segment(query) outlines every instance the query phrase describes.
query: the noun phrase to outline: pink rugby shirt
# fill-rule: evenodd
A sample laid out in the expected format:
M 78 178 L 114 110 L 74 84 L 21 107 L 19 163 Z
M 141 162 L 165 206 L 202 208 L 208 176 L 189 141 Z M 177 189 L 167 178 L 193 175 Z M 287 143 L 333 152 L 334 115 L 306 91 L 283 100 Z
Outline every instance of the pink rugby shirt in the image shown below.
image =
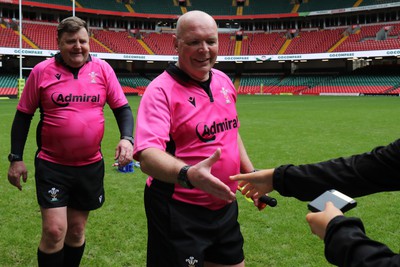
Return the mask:
M 59 63 L 54 57 L 38 64 L 31 72 L 18 105 L 16 109 L 29 114 L 34 114 L 37 108 L 41 109 L 42 123 L 37 127 L 41 145 L 38 157 L 45 160 L 64 165 L 79 166 L 93 163 L 101 159 L 100 145 L 104 132 L 104 118 L 103 109 L 106 103 L 113 109 L 120 107 L 128 103 L 123 91 L 111 66 L 103 60 L 93 57 L 79 71 L 77 77 L 67 68 Z

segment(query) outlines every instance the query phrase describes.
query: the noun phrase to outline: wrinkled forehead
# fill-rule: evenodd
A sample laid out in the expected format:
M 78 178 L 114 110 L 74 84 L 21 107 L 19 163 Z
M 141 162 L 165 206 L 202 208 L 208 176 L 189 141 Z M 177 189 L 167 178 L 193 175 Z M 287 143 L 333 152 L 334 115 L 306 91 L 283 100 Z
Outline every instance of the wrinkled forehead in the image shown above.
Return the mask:
M 191 32 L 203 31 L 209 33 L 215 32 L 216 35 L 217 33 L 217 25 L 215 21 L 212 17 L 205 13 L 199 13 L 195 12 L 189 16 L 187 12 L 186 14 L 181 16 L 178 20 L 177 27 L 177 32 L 176 36 L 181 39 L 183 34 L 187 34 Z
M 89 39 L 89 36 L 85 28 L 82 28 L 77 31 L 71 32 L 63 32 L 58 39 L 59 41 L 61 40 L 65 41 L 70 40 L 85 40 Z

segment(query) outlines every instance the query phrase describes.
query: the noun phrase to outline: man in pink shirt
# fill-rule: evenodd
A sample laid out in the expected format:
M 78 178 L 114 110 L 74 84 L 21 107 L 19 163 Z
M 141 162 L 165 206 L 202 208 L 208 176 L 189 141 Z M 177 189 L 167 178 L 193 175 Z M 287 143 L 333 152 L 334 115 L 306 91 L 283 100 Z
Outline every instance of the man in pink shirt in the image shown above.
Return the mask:
M 18 105 L 11 132 L 11 152 L 9 156 L 10 166 L 8 173 L 8 181 L 22 191 L 21 177 L 25 183 L 27 179 L 27 169 L 23 160 L 23 151 L 33 115 L 39 107 L 40 113 L 40 121 L 37 128 L 37 142 L 38 148 L 35 160 L 35 173 L 37 197 L 42 216 L 42 235 L 38 250 L 38 266 L 59 266 L 70 267 L 79 266 L 85 248 L 85 227 L 90 211 L 101 207 L 105 200 L 103 184 L 104 176 L 104 163 L 100 147 L 104 132 L 104 118 L 103 109 L 106 102 L 113 111 L 120 129 L 121 139 L 117 146 L 115 157 L 122 167 L 132 161 L 133 147 L 133 116 L 127 100 L 111 66 L 103 60 L 90 56 L 88 28 L 86 22 L 76 17 L 68 17 L 59 24 L 57 38 L 60 52 L 50 59 L 37 64 L 31 72 Z
M 138 109 L 137 126 L 135 137 L 134 158 L 140 161 L 142 170 L 149 175 L 145 189 L 145 204 L 148 226 L 147 266 L 168 266 L 172 267 L 201 266 L 244 266 L 243 239 L 237 219 L 238 209 L 235 197 L 237 182 L 230 181 L 229 176 L 240 172 L 245 173 L 254 171 L 238 132 L 240 125 L 236 108 L 236 91 L 229 77 L 220 71 L 212 68 L 216 60 L 218 51 L 218 34 L 216 22 L 206 12 L 192 11 L 181 16 L 178 21 L 174 44 L 179 56 L 178 62 L 171 65 L 147 87 Z

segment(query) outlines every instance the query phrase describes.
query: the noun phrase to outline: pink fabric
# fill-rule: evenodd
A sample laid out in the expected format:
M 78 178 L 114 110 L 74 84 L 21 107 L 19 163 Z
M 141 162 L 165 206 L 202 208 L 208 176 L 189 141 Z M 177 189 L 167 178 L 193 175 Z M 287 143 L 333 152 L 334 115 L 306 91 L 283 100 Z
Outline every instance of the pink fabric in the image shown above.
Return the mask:
M 42 116 L 42 125 L 38 132 L 41 144 L 41 149 L 38 157 L 58 164 L 80 166 L 95 162 L 101 159 L 100 145 L 104 132 L 104 122 L 103 109 L 106 103 L 112 108 L 116 108 L 128 103 L 122 89 L 112 68 L 105 61 L 92 57 L 92 61 L 87 62 L 79 71 L 78 78 L 74 78 L 70 70 L 56 62 L 54 58 L 39 63 L 32 71 L 28 79 L 19 103 L 16 109 L 29 114 L 34 114 L 37 108 L 41 108 Z
M 229 176 L 240 172 L 240 161 L 239 150 L 237 142 L 239 123 L 235 105 L 236 101 L 236 91 L 229 77 L 217 70 L 213 69 L 211 88 L 214 101 L 210 102 L 210 98 L 202 88 L 193 83 L 179 83 L 165 72 L 149 84 L 140 103 L 138 111 L 135 137 L 134 158 L 138 160 L 138 153 L 147 148 L 157 148 L 164 151 L 171 136 L 176 145 L 175 156 L 188 164 L 193 165 L 203 160 L 213 154 L 218 147 L 222 150 L 221 159 L 213 165 L 212 174 L 228 185 L 232 191 L 236 192 L 237 183 L 230 180 Z M 219 209 L 227 203 L 198 189 L 189 190 L 175 184 L 173 198 L 188 203 L 204 206 L 211 209 Z M 147 182 L 150 185 L 152 180 L 150 176 Z

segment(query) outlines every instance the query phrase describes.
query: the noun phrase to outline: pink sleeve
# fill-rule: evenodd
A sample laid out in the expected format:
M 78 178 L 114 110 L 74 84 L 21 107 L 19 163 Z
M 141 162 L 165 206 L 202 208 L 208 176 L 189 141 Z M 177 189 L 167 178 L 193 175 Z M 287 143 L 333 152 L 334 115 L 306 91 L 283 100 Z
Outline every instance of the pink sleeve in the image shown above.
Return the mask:
M 107 62 L 103 61 L 103 69 L 105 72 L 105 77 L 107 77 L 107 102 L 111 109 L 114 109 L 122 106 L 128 103 L 128 102 L 121 86 L 114 71 L 110 65 Z
M 39 105 L 40 99 L 40 89 L 38 83 L 39 78 L 42 71 L 43 70 L 39 67 L 42 65 L 38 65 L 37 67 L 33 68 L 27 80 L 21 96 L 21 98 L 18 104 L 17 109 L 22 112 L 29 114 L 34 114 Z
M 166 144 L 169 140 L 169 134 L 171 122 L 171 113 L 166 94 L 161 88 L 149 85 L 146 90 L 141 100 L 138 110 L 136 121 L 136 125 L 134 153 L 134 158 L 138 161 L 138 153 L 143 150 L 150 147 L 165 150 Z

